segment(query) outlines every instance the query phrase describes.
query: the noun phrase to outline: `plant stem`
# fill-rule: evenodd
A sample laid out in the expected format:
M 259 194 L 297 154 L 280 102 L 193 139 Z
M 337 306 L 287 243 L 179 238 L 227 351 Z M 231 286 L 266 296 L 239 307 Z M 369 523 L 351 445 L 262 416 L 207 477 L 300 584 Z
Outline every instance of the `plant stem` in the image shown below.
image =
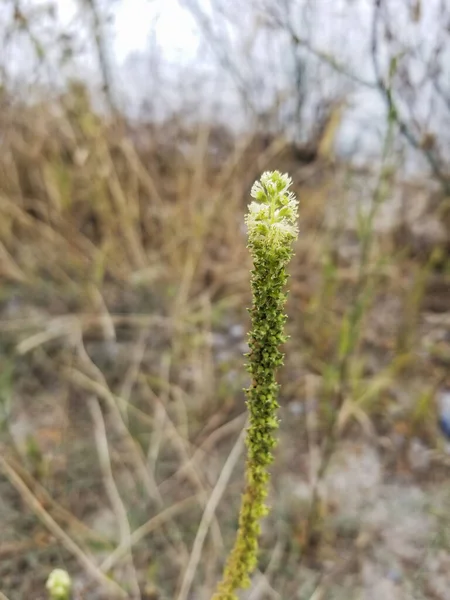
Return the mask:
M 246 442 L 247 447 L 246 486 L 242 497 L 239 518 L 239 527 L 234 546 L 227 560 L 222 580 L 212 600 L 237 600 L 236 590 L 250 586 L 250 575 L 257 565 L 258 543 L 261 528 L 260 521 L 269 511 L 265 503 L 270 475 L 267 470 L 273 459 L 273 449 L 276 444 L 275 431 L 278 427 L 277 410 L 278 387 L 275 376 L 276 370 L 283 362 L 283 355 L 278 347 L 286 340 L 284 333 L 285 318 L 284 309 L 286 295 L 283 291 L 287 280 L 286 267 L 292 255 L 292 242 L 297 238 L 297 202 L 293 194 L 287 191 L 292 182 L 288 176 L 275 172 L 262 174 L 261 180 L 252 187 L 252 195 L 257 201 L 250 204 L 247 222 L 249 238 L 249 247 L 254 263 L 251 279 L 253 302 L 250 312 L 252 322 L 249 337 L 249 361 L 247 368 L 251 376 L 251 386 L 246 390 L 249 419 Z

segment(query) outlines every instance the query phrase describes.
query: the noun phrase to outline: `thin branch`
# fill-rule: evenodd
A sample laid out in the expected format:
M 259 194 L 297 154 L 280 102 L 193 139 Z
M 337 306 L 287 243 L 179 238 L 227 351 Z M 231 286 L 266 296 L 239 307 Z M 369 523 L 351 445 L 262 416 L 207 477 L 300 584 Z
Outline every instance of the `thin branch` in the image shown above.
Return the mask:
M 82 4 L 85 5 L 91 14 L 92 24 L 92 31 L 94 36 L 96 48 L 103 84 L 103 91 L 109 107 L 113 113 L 117 112 L 114 90 L 113 79 L 110 57 L 108 52 L 107 43 L 104 30 L 104 26 L 96 0 L 82 0 Z
M 300 37 L 290 28 L 288 28 L 292 41 L 296 46 L 305 48 L 308 52 L 329 66 L 337 72 L 354 82 L 364 87 L 371 89 L 377 89 L 377 83 L 363 79 L 356 74 L 348 70 L 344 65 L 339 62 L 331 55 L 310 45 L 308 41 Z
M 200 464 L 205 457 L 209 456 L 213 448 L 223 439 L 243 428 L 247 414 L 248 413 L 244 412 L 216 429 L 212 432 L 196 450 L 188 463 L 184 462 L 176 472 L 159 484 L 162 491 L 167 487 L 171 490 L 171 486 L 176 484 L 185 475 L 186 471 L 194 467 L 200 470 Z
M 128 594 L 115 582 L 107 577 L 68 535 L 64 531 L 54 520 L 51 516 L 42 506 L 38 500 L 29 489 L 24 482 L 4 458 L 0 456 L 0 467 L 6 477 L 32 511 L 47 528 L 59 541 L 69 553 L 75 557 L 88 574 L 104 588 L 115 597 L 128 598 Z
M 176 600 L 187 600 L 201 556 L 204 543 L 210 526 L 213 521 L 217 507 L 224 493 L 234 469 L 244 448 L 244 442 L 246 434 L 245 427 L 240 434 L 230 453 L 207 503 L 200 523 L 197 532 L 190 557 L 189 562 L 185 571 L 180 591 Z
M 170 524 L 175 516 L 177 516 L 194 505 L 198 501 L 196 495 L 192 495 L 157 514 L 133 532 L 130 537 L 129 543 L 120 543 L 114 551 L 101 563 L 100 568 L 105 573 L 110 571 L 129 551 L 131 547 L 137 544 L 149 534 L 166 524 Z
M 67 526 L 75 532 L 78 532 L 79 537 L 85 537 L 90 540 L 99 542 L 103 544 L 110 543 L 111 540 L 102 535 L 98 532 L 88 527 L 85 523 L 81 521 L 52 498 L 48 492 L 20 463 L 9 457 L 8 462 L 35 494 L 38 500 L 44 505 L 50 506 L 56 517 L 65 522 Z
M 91 397 L 88 402 L 88 406 L 93 420 L 95 437 L 100 466 L 102 471 L 105 489 L 114 512 L 116 516 L 120 535 L 120 544 L 124 546 L 128 547 L 128 566 L 131 577 L 130 578 L 134 598 L 141 599 L 139 584 L 131 550 L 131 532 L 126 509 L 114 479 L 112 469 L 108 443 L 103 415 L 98 401 L 95 397 Z
M 156 483 L 150 476 L 146 467 L 145 460 L 142 450 L 130 433 L 124 421 L 122 413 L 119 409 L 111 392 L 103 374 L 91 359 L 84 346 L 83 339 L 80 331 L 78 339 L 78 355 L 85 366 L 87 371 L 92 373 L 94 380 L 101 384 L 108 392 L 105 396 L 110 410 L 111 417 L 118 432 L 127 446 L 133 459 L 133 464 L 135 472 L 144 486 L 150 498 L 162 504 L 162 501 Z
M 82 337 L 80 334 L 78 342 L 79 355 L 88 369 L 92 374 L 95 382 L 99 383 L 99 396 L 105 399 L 109 407 L 111 416 L 118 431 L 132 453 L 135 473 L 138 477 L 145 487 L 150 499 L 154 500 L 159 508 L 164 507 L 164 501 L 155 480 L 151 476 L 147 468 L 145 457 L 141 448 L 131 435 L 123 419 L 122 413 L 117 405 L 115 396 L 113 395 L 101 370 L 93 363 L 84 346 Z M 181 534 L 175 524 L 171 524 L 168 531 L 169 541 L 176 555 L 187 554 L 183 543 Z M 131 407 L 131 404 L 125 402 L 125 405 Z
M 374 0 L 374 9 L 372 22 L 371 43 L 371 54 L 373 66 L 377 82 L 377 86 L 383 97 L 388 111 L 389 117 L 395 121 L 398 127 L 400 132 L 413 148 L 421 152 L 427 161 L 434 175 L 439 181 L 445 194 L 450 194 L 450 181 L 443 171 L 442 168 L 433 152 L 428 148 L 424 146 L 401 116 L 390 86 L 386 85 L 381 73 L 378 56 L 378 28 L 381 17 L 382 0 Z
M 289 34 L 292 42 L 295 46 L 303 48 L 312 55 L 328 65 L 334 70 L 352 81 L 370 89 L 377 89 L 377 82 L 368 81 L 360 77 L 354 73 L 328 53 L 314 47 L 306 40 L 298 35 L 289 21 L 283 20 L 272 13 L 272 16 L 276 25 L 277 25 Z
M 181 468 L 185 467 L 185 472 L 193 486 L 199 491 L 198 498 L 200 506 L 204 510 L 206 501 L 203 492 L 205 491 L 204 476 L 200 470 L 196 467 L 196 463 L 192 461 L 192 457 L 189 451 L 189 446 L 187 441 L 180 435 L 176 426 L 168 413 L 164 404 L 154 392 L 147 381 L 145 381 L 145 386 L 152 399 L 165 413 L 165 422 L 169 438 L 180 458 L 182 464 Z M 214 516 L 213 521 L 212 533 L 215 544 L 218 548 L 223 548 L 223 542 L 219 524 Z
M 284 550 L 284 541 L 279 539 L 276 543 L 271 555 L 268 565 L 264 573 L 259 573 L 259 577 L 250 595 L 248 600 L 259 600 L 264 597 L 269 596 L 275 600 L 281 600 L 281 595 L 272 588 L 269 581 L 270 577 L 279 569 L 280 563 L 283 558 Z
M 248 93 L 248 82 L 243 76 L 235 63 L 233 63 L 230 57 L 231 55 L 228 48 L 224 47 L 223 40 L 218 40 L 211 26 L 211 21 L 201 9 L 199 3 L 195 0 L 182 0 L 182 4 L 188 9 L 198 24 L 200 29 L 224 71 L 229 73 L 232 79 L 233 79 L 246 107 L 251 114 L 256 114 L 256 109 Z

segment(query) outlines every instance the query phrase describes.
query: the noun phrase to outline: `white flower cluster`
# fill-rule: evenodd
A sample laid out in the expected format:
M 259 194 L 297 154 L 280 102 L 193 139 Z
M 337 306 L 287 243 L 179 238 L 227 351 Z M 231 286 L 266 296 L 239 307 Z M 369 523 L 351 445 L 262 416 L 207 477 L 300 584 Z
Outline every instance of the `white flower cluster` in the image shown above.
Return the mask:
M 56 568 L 52 571 L 49 576 L 46 583 L 46 587 L 50 594 L 51 600 L 69 600 L 69 596 L 72 584 L 71 579 L 69 575 L 65 570 Z
M 263 173 L 260 180 L 254 183 L 251 190 L 251 195 L 255 200 L 250 203 L 249 210 L 246 220 L 250 242 L 263 241 L 263 238 L 268 242 L 277 246 L 293 241 L 298 235 L 297 221 L 298 217 L 298 202 L 294 194 L 288 189 L 292 184 L 292 179 L 286 174 L 282 174 L 278 171 Z

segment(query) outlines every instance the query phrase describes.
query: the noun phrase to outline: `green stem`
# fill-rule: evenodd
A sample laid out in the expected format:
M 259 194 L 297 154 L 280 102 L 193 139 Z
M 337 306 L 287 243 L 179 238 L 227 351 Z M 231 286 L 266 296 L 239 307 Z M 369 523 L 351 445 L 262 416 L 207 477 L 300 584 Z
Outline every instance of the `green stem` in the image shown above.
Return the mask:
M 257 565 L 258 543 L 261 528 L 260 521 L 269 511 L 265 503 L 269 480 L 268 466 L 273 462 L 273 449 L 276 444 L 275 431 L 278 427 L 277 411 L 278 405 L 277 397 L 278 389 L 275 376 L 276 370 L 283 362 L 283 355 L 278 347 L 285 341 L 284 328 L 286 318 L 284 311 L 286 296 L 283 290 L 287 280 L 286 267 L 292 255 L 292 242 L 297 238 L 297 202 L 292 193 L 288 191 L 291 181 L 288 176 L 275 172 L 262 174 L 261 181 L 252 188 L 252 195 L 259 203 L 251 202 L 247 219 L 249 238 L 249 247 L 254 263 L 251 280 L 253 299 L 253 304 L 250 311 L 252 323 L 249 339 L 248 370 L 251 376 L 251 386 L 246 390 L 250 421 L 246 441 L 247 446 L 246 485 L 242 498 L 239 519 L 239 526 L 234 546 L 227 560 L 222 580 L 212 600 L 237 600 L 236 589 L 249 587 L 251 574 Z

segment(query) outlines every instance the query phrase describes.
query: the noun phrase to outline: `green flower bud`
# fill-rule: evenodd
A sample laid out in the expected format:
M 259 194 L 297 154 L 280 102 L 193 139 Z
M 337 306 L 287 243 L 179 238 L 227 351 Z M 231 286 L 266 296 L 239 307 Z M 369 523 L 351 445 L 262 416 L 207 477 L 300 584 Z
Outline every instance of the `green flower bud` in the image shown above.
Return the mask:
M 69 600 L 72 584 L 71 579 L 69 575 L 65 570 L 56 568 L 52 571 L 49 576 L 47 580 L 46 587 L 49 592 L 50 600 Z

